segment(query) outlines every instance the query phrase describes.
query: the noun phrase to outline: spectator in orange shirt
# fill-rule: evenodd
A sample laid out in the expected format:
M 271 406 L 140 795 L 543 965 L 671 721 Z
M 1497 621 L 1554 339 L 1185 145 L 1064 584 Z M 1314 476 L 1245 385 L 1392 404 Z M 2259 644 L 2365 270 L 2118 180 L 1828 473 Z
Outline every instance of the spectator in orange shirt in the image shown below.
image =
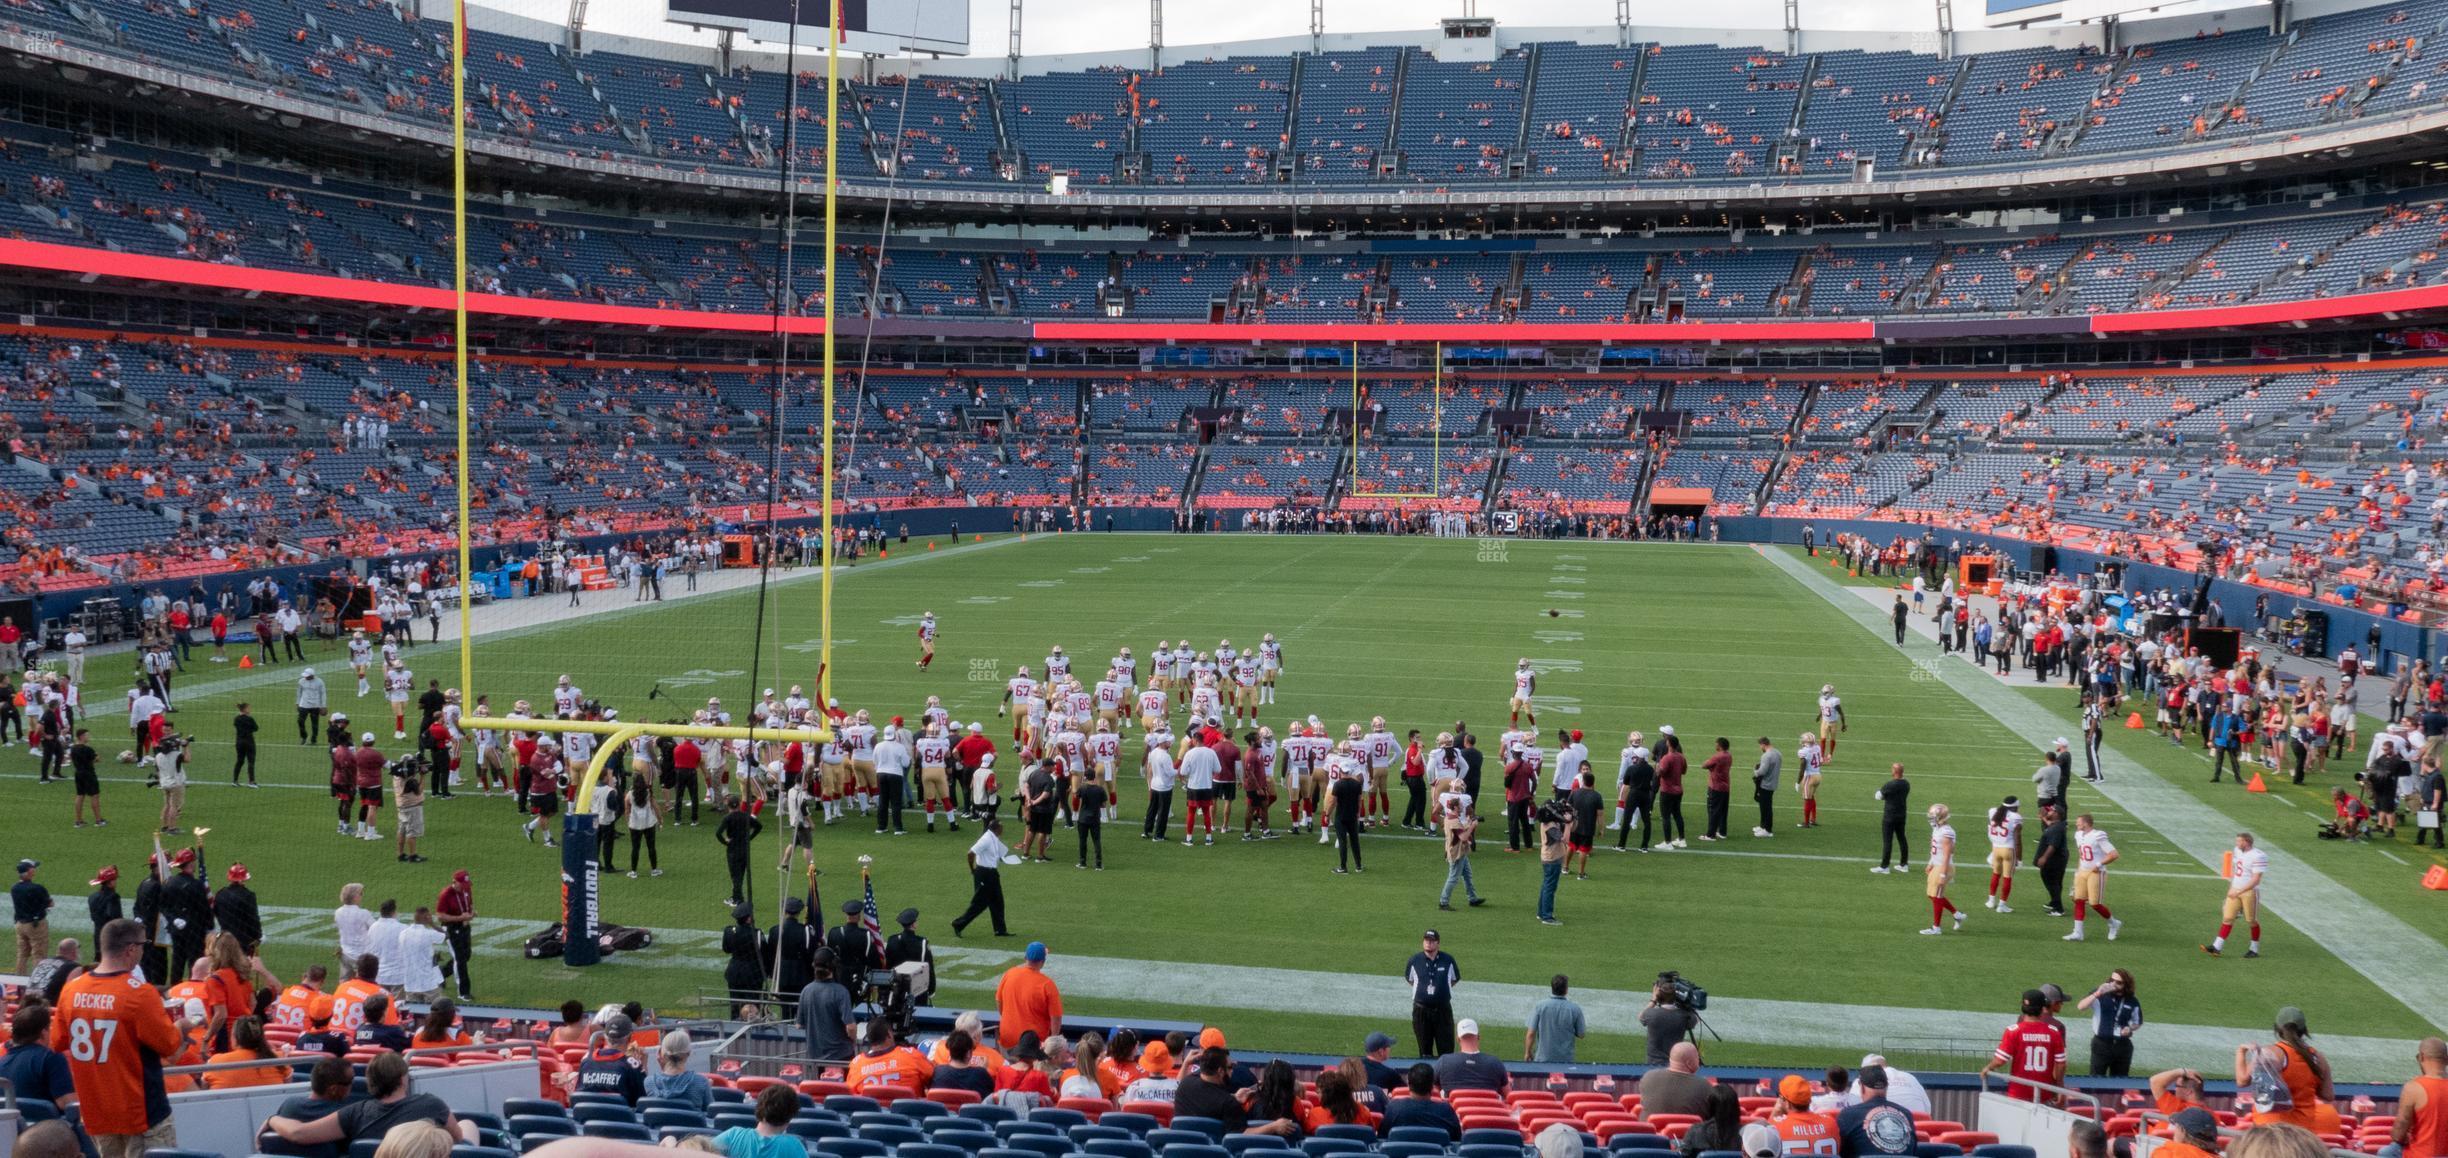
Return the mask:
M 1060 1031 L 1063 1016 L 1059 987 L 1044 973 L 1048 950 L 1042 942 L 1032 941 L 1026 947 L 1023 964 L 1009 969 L 998 981 L 995 993 L 1000 1017 L 996 1040 L 1008 1049 L 1025 1034 L 1033 1034 L 1039 1042 Z
M 1371 1115 L 1358 1102 L 1348 1077 L 1337 1068 L 1321 1071 L 1316 1079 L 1317 1103 L 1309 1108 L 1303 1116 L 1302 1127 L 1313 1135 L 1323 1126 L 1343 1124 L 1370 1125 Z
M 2184 1109 L 2203 1106 L 2204 1078 L 2197 1070 L 2178 1068 L 2153 1074 L 2147 1081 L 2152 1096 L 2154 1112 L 2171 1117 Z M 2172 1133 L 2163 1130 L 2158 1132 L 2163 1137 L 2174 1137 Z
M 187 1027 L 172 1019 L 159 996 L 133 972 L 146 944 L 142 925 L 120 918 L 104 926 L 98 938 L 97 968 L 68 982 L 62 993 L 61 1013 L 52 1025 L 50 1047 L 68 1056 L 83 1122 L 102 1158 L 139 1158 L 148 1147 L 176 1148 L 177 1140 L 160 1066 L 179 1051 Z M 95 1048 L 98 1040 L 116 1043 L 109 1051 Z
M 867 1023 L 864 1051 L 849 1065 L 847 1080 L 854 1091 L 864 1094 L 881 1087 L 896 1087 L 914 1092 L 928 1090 L 935 1068 L 917 1049 L 898 1043 L 888 1019 L 876 1018 Z
M 2177 1111 L 2169 1120 L 2176 1139 L 2162 1144 L 2153 1153 L 2171 1158 L 2215 1158 L 2218 1152 L 2219 1139 L 2217 1118 L 2208 1110 L 2198 1105 Z
M 261 1020 L 253 1016 L 239 1017 L 230 1026 L 231 1049 L 214 1055 L 209 1060 L 214 1064 L 273 1059 L 275 1055 L 265 1038 Z M 254 1068 L 211 1071 L 203 1076 L 208 1087 L 217 1090 L 283 1084 L 290 1080 L 290 1068 L 275 1065 Z
M 983 1044 L 985 1037 L 982 1019 L 976 1011 L 962 1011 L 956 1018 L 953 1029 L 968 1033 L 973 1049 L 973 1057 L 990 1072 L 1000 1070 L 1005 1063 L 1001 1053 Z M 949 1059 L 947 1039 L 940 1039 L 929 1055 L 929 1060 L 940 1067 Z

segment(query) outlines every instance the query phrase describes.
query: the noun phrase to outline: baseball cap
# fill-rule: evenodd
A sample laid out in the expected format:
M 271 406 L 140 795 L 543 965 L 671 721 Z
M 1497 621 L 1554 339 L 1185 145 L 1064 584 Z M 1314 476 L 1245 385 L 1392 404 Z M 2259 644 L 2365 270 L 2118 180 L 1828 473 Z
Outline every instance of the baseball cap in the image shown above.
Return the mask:
M 1442 941 L 1439 933 L 1434 929 L 1426 929 L 1422 935 L 1422 939 L 1429 941 Z
M 313 668 L 309 667 L 302 670 L 301 677 L 312 677 L 316 674 Z
M 2196 1106 L 2181 1110 L 2169 1117 L 2170 1124 L 2184 1136 L 2203 1138 L 2217 1138 L 2218 1124 L 2214 1115 L 2206 1109 Z
M 1467 1018 L 1459 1021 L 1456 1026 L 1456 1037 L 1476 1037 L 1480 1035 L 1480 1028 L 1476 1020 Z
M 1227 1047 L 1227 1040 L 1221 1028 L 1210 1026 L 1203 1029 L 1196 1041 L 1200 1049 Z
M 119 878 L 119 871 L 115 865 L 103 867 L 89 882 L 89 886 L 98 886 L 114 882 Z
M 363 745 L 371 745 L 376 741 L 373 733 L 369 731 L 361 734 L 359 742 Z
M 1581 742 L 1585 736 L 1582 730 L 1576 729 L 1570 733 L 1571 739 L 1575 742 Z
M 227 879 L 232 883 L 241 883 L 250 879 L 251 875 L 244 863 L 232 863 L 227 870 Z
M 1778 1096 L 1787 1103 L 1799 1105 L 1807 1105 L 1811 1097 L 1811 1089 L 1809 1081 L 1798 1075 L 1789 1074 L 1780 1079 L 1777 1088 Z
M 601 1019 L 599 1025 L 606 1037 L 615 1044 L 626 1042 L 634 1031 L 634 1023 L 625 1013 L 614 1012 Z
M 16 871 L 21 874 L 35 870 L 39 867 L 39 860 L 27 858 L 17 861 Z
M 2038 991 L 2043 1001 L 2048 1004 L 2058 1004 L 2066 1001 L 2066 995 L 2062 988 L 2053 983 L 2048 983 L 2041 986 Z
M 1047 957 L 1047 949 L 1043 942 L 1031 941 L 1024 950 L 1024 959 L 1030 962 L 1043 963 Z
M 1668 736 L 1673 736 L 1677 734 L 1672 725 L 1662 725 L 1659 730 L 1661 735 Z
M 330 1021 L 334 1013 L 335 999 L 329 994 L 318 994 L 310 1002 L 307 1009 L 307 1020 L 313 1024 L 324 1024 Z
M 1780 1136 L 1774 1127 L 1761 1123 L 1754 1123 L 1743 1128 L 1740 1135 L 1741 1153 L 1747 1158 L 1778 1158 L 1782 1151 L 1782 1144 Z
M 2304 1013 L 2299 1007 L 2285 1006 L 2278 1010 L 2274 1020 L 2276 1026 L 2294 1026 L 2308 1033 L 2308 1025 Z
M 1396 1039 L 1381 1031 L 1373 1031 L 1364 1038 L 1363 1053 L 1375 1052 L 1380 1049 L 1391 1049 L 1396 1043 Z
M 977 722 L 972 722 L 967 725 L 967 733 L 976 734 L 982 731 L 981 723 Z

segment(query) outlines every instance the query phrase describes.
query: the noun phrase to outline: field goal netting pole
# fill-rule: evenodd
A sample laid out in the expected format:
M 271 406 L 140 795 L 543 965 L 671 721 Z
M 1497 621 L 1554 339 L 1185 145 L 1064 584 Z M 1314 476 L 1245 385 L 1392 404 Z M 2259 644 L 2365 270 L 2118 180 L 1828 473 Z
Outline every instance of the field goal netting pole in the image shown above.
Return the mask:
M 1351 346 L 1350 414 L 1351 442 L 1350 497 L 1396 500 L 1420 499 L 1441 500 L 1441 444 L 1444 389 L 1442 385 L 1442 341 L 1433 342 L 1432 350 L 1431 409 L 1432 414 L 1430 481 L 1429 491 L 1379 491 L 1361 495 L 1362 428 L 1363 424 L 1360 343 L 1356 339 Z
M 575 967 L 594 966 L 600 959 L 597 937 L 600 927 L 600 864 L 592 801 L 609 763 L 615 759 L 625 759 L 629 744 L 642 736 L 824 745 L 835 738 L 830 728 L 770 728 L 709 725 L 467 717 L 461 721 L 462 728 L 503 732 L 588 733 L 599 738 L 562 820 L 561 904 L 564 934 L 563 963 Z M 787 897 L 776 896 L 776 922 Z

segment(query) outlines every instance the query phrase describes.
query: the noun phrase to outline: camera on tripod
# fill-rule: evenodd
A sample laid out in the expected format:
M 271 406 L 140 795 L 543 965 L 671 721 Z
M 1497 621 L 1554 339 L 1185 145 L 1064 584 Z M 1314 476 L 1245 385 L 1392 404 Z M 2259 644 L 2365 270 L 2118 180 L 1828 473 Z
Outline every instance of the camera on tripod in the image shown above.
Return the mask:
M 1660 972 L 1657 978 L 1657 986 L 1665 991 L 1671 1005 L 1696 1013 L 1703 1011 L 1708 1007 L 1709 997 L 1707 990 L 1681 977 L 1678 971 L 1669 970 Z
M 889 970 L 869 970 L 864 978 L 874 1007 L 873 1015 L 891 1026 L 897 1040 L 907 1040 L 914 1029 L 917 995 L 928 991 L 933 983 L 926 963 L 913 961 L 904 963 Z

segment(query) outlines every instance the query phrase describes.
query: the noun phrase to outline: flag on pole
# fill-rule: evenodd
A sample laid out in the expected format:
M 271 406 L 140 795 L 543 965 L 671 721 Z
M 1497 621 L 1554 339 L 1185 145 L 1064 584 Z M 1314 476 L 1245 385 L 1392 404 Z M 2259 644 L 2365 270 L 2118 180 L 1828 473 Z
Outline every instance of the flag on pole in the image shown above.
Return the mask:
M 863 871 L 864 896 L 860 917 L 862 927 L 867 934 L 870 952 L 874 960 L 882 960 L 885 952 L 885 942 L 880 927 L 880 916 L 874 895 L 871 876 Z

